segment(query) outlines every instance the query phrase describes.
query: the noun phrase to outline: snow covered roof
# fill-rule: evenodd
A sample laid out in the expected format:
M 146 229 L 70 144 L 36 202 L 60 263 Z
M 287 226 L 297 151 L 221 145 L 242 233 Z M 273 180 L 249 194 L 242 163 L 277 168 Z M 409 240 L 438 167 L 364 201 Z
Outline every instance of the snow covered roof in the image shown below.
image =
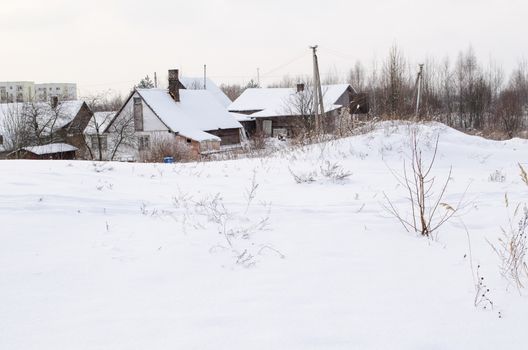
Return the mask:
M 117 112 L 95 112 L 89 122 L 84 132 L 88 135 L 92 135 L 97 134 L 98 129 L 100 134 L 104 131 L 113 119 Z
M 234 112 L 249 111 L 253 112 L 250 116 L 255 118 L 291 115 L 296 103 L 297 94 L 311 94 L 312 89 L 308 88 L 304 92 L 298 93 L 296 88 L 251 88 L 245 90 L 240 97 L 231 104 L 228 108 L 229 111 Z M 323 101 L 325 112 L 328 112 L 343 107 L 338 101 L 339 99 L 347 90 L 353 88 L 348 84 L 322 85 Z
M 252 117 L 248 115 L 240 113 L 233 112 L 229 112 L 231 116 L 237 120 L 237 121 L 242 122 L 249 121 L 253 121 L 256 120 Z
M 24 150 L 32 153 L 38 155 L 52 154 L 59 153 L 67 152 L 76 151 L 79 149 L 71 145 L 64 143 L 53 143 L 55 144 L 51 144 L 39 146 L 35 146 L 22 148 Z
M 210 92 L 217 100 L 221 105 L 227 108 L 232 102 L 228 97 L 213 81 L 206 77 L 206 90 Z M 182 84 L 186 89 L 193 90 L 204 90 L 204 79 L 195 77 L 183 77 L 179 79 Z
M 198 141 L 204 141 L 211 140 L 220 141 L 220 138 L 206 132 L 222 129 L 242 128 L 242 125 L 235 119 L 228 112 L 208 90 L 192 90 L 182 89 L 179 91 L 180 97 L 180 102 L 175 102 L 166 89 L 136 89 L 136 92 L 142 97 L 145 102 L 160 119 L 171 131 L 176 132 L 188 138 Z
M 20 117 L 27 116 L 37 116 L 43 125 L 48 124 L 50 120 L 54 120 L 53 127 L 55 129 L 59 129 L 65 126 L 72 121 L 78 114 L 84 103 L 84 101 L 74 100 L 72 101 L 61 101 L 55 109 L 52 108 L 50 103 L 43 102 L 27 103 L 29 102 L 0 104 L 0 125 L 6 117 L 15 115 Z

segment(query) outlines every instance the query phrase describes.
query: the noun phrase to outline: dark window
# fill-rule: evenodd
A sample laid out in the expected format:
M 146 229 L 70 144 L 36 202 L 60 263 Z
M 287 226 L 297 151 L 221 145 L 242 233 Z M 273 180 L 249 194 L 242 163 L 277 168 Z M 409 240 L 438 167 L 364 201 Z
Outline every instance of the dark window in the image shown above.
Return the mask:
M 139 136 L 138 143 L 138 147 L 140 151 L 146 150 L 150 148 L 150 140 L 148 135 L 142 135 L 144 136 Z
M 190 139 L 186 139 L 187 144 L 188 143 L 191 143 L 193 141 Z
M 100 137 L 101 149 L 102 150 L 106 150 L 107 148 L 107 136 L 105 135 L 98 135 L 100 136 L 95 135 L 91 137 L 91 143 L 92 149 L 96 150 L 97 149 L 99 148 L 99 139 Z

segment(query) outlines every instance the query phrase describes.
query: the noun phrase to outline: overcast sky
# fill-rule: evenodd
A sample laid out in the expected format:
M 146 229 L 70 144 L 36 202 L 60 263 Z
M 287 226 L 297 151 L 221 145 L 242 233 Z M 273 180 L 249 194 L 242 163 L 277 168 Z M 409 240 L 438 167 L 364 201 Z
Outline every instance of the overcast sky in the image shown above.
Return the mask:
M 157 71 L 160 79 L 165 80 L 168 68 L 180 68 L 185 75 L 201 75 L 204 62 L 208 65 L 209 76 L 217 82 L 243 82 L 255 77 L 258 66 L 264 83 L 279 79 L 282 74 L 308 74 L 312 71 L 309 45 L 319 44 L 321 72 L 325 74 L 331 70 L 344 74 L 357 59 L 368 62 L 375 57 L 382 59 L 393 44 L 398 44 L 407 56 L 418 62 L 431 55 L 441 58 L 449 54 L 453 59 L 458 52 L 471 45 L 484 64 L 492 57 L 508 71 L 523 58 L 528 58 L 527 32 L 528 6 L 526 0 L 372 0 L 368 1 L 336 0 L 268 0 L 262 1 L 240 0 L 45 0 L 0 0 L 1 49 L 0 80 L 29 80 L 39 82 L 77 82 L 82 94 L 112 88 L 124 93 L 143 76 Z

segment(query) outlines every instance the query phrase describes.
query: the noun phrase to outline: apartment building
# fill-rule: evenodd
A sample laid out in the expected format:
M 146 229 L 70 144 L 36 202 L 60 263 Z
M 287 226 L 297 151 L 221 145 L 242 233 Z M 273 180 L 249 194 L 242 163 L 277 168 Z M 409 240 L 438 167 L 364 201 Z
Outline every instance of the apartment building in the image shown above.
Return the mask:
M 38 101 L 48 101 L 53 97 L 57 97 L 62 101 L 77 100 L 77 85 L 73 83 L 48 83 L 36 84 L 30 81 L 20 81 L 18 82 L 0 82 L 0 103 Z
M 0 103 L 15 102 L 23 102 L 28 101 L 34 99 L 35 95 L 35 90 L 33 82 L 25 81 L 20 81 L 16 82 L 0 82 Z
M 35 84 L 35 95 L 38 101 L 46 101 L 53 97 L 58 97 L 62 101 L 77 100 L 77 85 L 73 83 L 44 83 L 40 84 Z

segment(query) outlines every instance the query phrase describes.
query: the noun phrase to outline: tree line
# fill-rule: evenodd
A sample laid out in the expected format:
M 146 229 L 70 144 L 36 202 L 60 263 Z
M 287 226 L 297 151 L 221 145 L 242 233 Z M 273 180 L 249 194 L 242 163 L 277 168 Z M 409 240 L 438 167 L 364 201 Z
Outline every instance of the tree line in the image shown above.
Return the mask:
M 357 92 L 365 93 L 368 99 L 370 117 L 381 119 L 406 119 L 417 118 L 421 120 L 435 120 L 464 131 L 484 132 L 490 135 L 494 133 L 507 137 L 513 137 L 526 127 L 528 115 L 528 61 L 520 61 L 510 74 L 506 73 L 502 66 L 492 63 L 485 65 L 480 62 L 471 47 L 459 53 L 456 59 L 444 58 L 440 60 L 431 57 L 422 62 L 424 66 L 422 77 L 420 100 L 420 108 L 416 114 L 418 64 L 412 64 L 397 46 L 393 46 L 383 60 L 371 62 L 368 66 L 360 61 L 355 62 L 347 76 L 339 76 L 335 73 L 327 74 L 321 83 L 328 84 L 347 82 L 351 84 Z M 311 84 L 311 76 L 284 76 L 281 80 L 268 85 L 268 87 L 294 87 L 300 82 Z M 247 86 L 237 84 L 221 85 L 222 90 L 234 101 L 247 87 L 255 87 L 252 80 Z

